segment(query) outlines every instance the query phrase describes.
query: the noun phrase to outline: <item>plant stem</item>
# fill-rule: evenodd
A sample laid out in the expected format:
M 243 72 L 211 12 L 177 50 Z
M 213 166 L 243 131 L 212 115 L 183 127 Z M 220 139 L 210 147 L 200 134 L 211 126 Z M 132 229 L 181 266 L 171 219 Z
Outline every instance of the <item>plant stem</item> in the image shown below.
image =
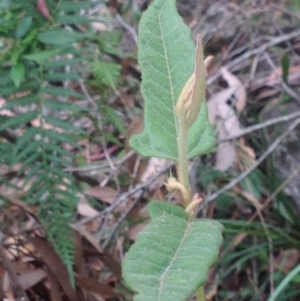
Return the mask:
M 188 126 L 187 126 L 183 116 L 179 116 L 178 139 L 178 158 L 177 169 L 178 179 L 181 184 L 185 187 L 187 194 L 183 195 L 184 201 L 184 206 L 187 207 L 191 201 L 191 190 L 189 181 L 188 168 Z
M 205 296 L 203 287 L 201 287 L 196 291 L 197 301 L 205 301 Z

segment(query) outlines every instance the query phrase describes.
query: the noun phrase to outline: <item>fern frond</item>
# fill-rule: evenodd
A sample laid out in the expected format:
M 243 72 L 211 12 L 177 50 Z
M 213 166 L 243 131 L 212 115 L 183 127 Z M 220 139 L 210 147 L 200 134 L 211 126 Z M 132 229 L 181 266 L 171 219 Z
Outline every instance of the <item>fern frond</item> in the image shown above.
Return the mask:
M 70 199 L 74 198 L 74 193 L 72 193 L 66 190 L 61 190 L 54 188 L 53 188 L 52 192 L 56 194 L 54 195 L 57 195 L 57 197 L 61 197 L 66 199 Z
M 58 21 L 62 24 L 67 25 L 84 24 L 89 23 L 90 21 L 90 19 L 84 16 L 76 15 L 69 15 L 65 14 L 67 15 L 62 15 L 57 17 L 57 21 Z
M 47 70 L 47 69 L 54 70 L 55 68 L 59 68 L 67 66 L 71 66 L 76 65 L 85 61 L 81 58 L 66 59 L 68 58 L 65 59 L 61 59 L 50 61 L 44 63 L 44 69 Z
M 37 198 L 36 197 L 36 193 L 42 189 L 42 188 L 46 189 L 46 192 L 50 188 L 46 186 L 44 177 L 39 174 L 39 173 L 42 169 L 44 166 L 40 163 L 41 164 L 36 164 L 29 172 L 26 176 L 25 179 L 24 184 L 24 188 L 30 181 L 30 187 L 28 191 L 27 192 L 25 199 L 27 203 L 32 204 L 37 204 L 39 203 L 41 199 Z
M 32 141 L 23 149 L 19 152 L 14 151 L 14 154 L 12 164 L 16 164 L 18 162 L 25 160 L 30 160 L 28 159 L 32 157 L 30 156 L 34 154 L 34 152 L 40 151 L 39 150 L 40 143 L 37 141 Z M 22 163 L 22 168 L 23 166 L 23 161 Z M 31 161 L 34 162 L 36 161 Z
M 77 132 L 77 134 L 85 135 L 86 133 L 82 130 L 75 126 L 71 123 L 51 116 L 45 116 L 44 119 L 46 123 L 51 124 L 54 128 L 63 130 L 66 132 L 73 132 L 71 131 Z
M 1 141 L 1 137 L 0 140 L 0 162 L 3 163 L 10 164 L 11 160 L 11 156 L 13 149 L 13 144 L 9 143 L 10 142 L 5 142 Z
M 38 103 L 39 99 L 39 95 L 37 94 L 32 94 L 27 96 L 14 98 L 6 102 L 4 109 L 8 109 L 9 110 L 20 107 L 27 107 L 33 104 L 34 104 Z
M 17 63 L 23 63 L 25 75 L 20 86 L 16 88 L 11 78 L 10 65 L 4 65 L 0 60 L 0 95 L 6 99 L 6 109 L 24 113 L 10 117 L 0 117 L 0 131 L 10 128 L 18 128 L 17 134 L 21 133 L 16 142 L 12 143 L 0 138 L 0 161 L 20 165 L 18 176 L 23 179 L 23 186 L 26 190 L 25 202 L 39 206 L 38 216 L 56 251 L 68 268 L 69 274 L 73 275 L 74 250 L 71 229 L 68 225 L 76 212 L 77 200 L 77 188 L 75 180 L 72 175 L 63 169 L 67 166 L 72 166 L 75 155 L 63 147 L 66 143 L 78 149 L 77 139 L 86 134 L 82 130 L 77 128 L 72 122 L 74 114 L 79 114 L 88 110 L 73 103 L 73 100 L 85 98 L 68 83 L 82 78 L 82 74 L 86 75 L 88 64 L 87 60 L 82 53 L 82 48 L 78 47 L 87 41 L 96 42 L 98 37 L 92 31 L 82 32 L 76 30 L 74 26 L 64 26 L 64 24 L 74 25 L 87 24 L 91 21 L 80 13 L 96 4 L 92 1 L 46 0 L 52 20 L 48 20 L 37 9 L 36 0 L 10 0 L 17 9 L 12 12 L 22 16 L 32 16 L 32 24 L 25 35 L 21 39 L 14 39 L 13 33 L 3 39 L 9 38 L 13 45 L 12 51 L 7 56 L 8 60 Z M 30 126 L 30 122 L 37 118 L 40 122 L 36 127 Z M 20 48 L 21 43 L 31 37 L 30 44 L 23 43 L 27 47 Z M 95 54 L 88 49 L 84 51 L 90 58 Z M 14 53 L 18 53 L 18 57 L 13 57 Z M 50 124 L 53 128 L 47 129 Z
M 115 109 L 109 107 L 109 106 L 102 104 L 99 107 L 99 108 L 103 114 L 106 118 L 105 118 L 107 122 L 112 123 L 115 127 L 122 135 L 126 135 L 126 130 L 124 127 L 124 123 L 121 117 L 116 113 Z
M 32 128 L 28 128 L 25 132 L 24 131 L 21 137 L 19 137 L 15 145 L 14 150 L 14 156 L 15 156 L 25 149 L 32 142 L 34 142 L 35 138 L 36 135 L 39 134 L 39 130 L 38 128 L 30 127 Z
M 44 106 L 47 108 L 52 110 L 63 111 L 77 112 L 87 110 L 75 104 L 67 102 L 63 102 L 54 100 L 48 100 L 44 102 Z
M 42 89 L 42 91 L 43 93 L 48 94 L 54 96 L 74 97 L 79 98 L 79 99 L 84 98 L 84 95 L 78 93 L 71 90 L 59 87 L 53 87 L 47 86 Z
M 39 91 L 41 86 L 41 84 L 40 82 L 35 79 L 37 78 L 31 79 L 33 78 L 28 78 L 27 80 L 22 83 L 18 89 L 16 89 L 14 93 L 21 93 L 26 91 L 30 91 L 32 95 L 33 94 Z
M 70 138 L 70 136 L 64 133 L 60 133 L 54 130 L 40 129 L 41 134 L 42 132 L 43 137 L 46 137 L 50 139 L 51 140 L 62 143 L 67 143 L 76 148 L 78 148 L 79 147 L 77 143 L 73 140 L 75 139 Z
M 94 75 L 99 82 L 99 84 L 101 84 L 110 87 L 115 90 L 116 90 L 116 86 L 115 86 L 120 76 L 121 71 L 121 67 L 118 65 L 114 63 L 106 62 L 99 60 L 95 62 L 93 62 L 93 71 Z
M 71 174 L 67 172 L 66 173 L 63 169 L 55 167 L 54 165 L 48 167 L 48 171 L 54 178 L 54 180 L 56 176 L 58 180 L 59 178 L 60 180 L 59 184 L 65 186 L 65 187 L 69 185 L 65 180 L 69 179 L 67 180 L 73 181 L 73 178 Z
M 60 164 L 62 166 L 73 166 L 73 165 L 72 161 L 66 159 L 53 155 L 48 155 L 48 159 L 52 162 Z M 24 161 L 23 165 L 23 167 L 25 163 Z
M 26 202 L 30 204 L 31 205 L 38 205 L 44 201 L 45 197 L 45 195 L 48 195 L 49 189 L 50 188 L 46 185 L 38 185 L 35 190 L 35 194 L 33 195 L 31 195 L 31 199 L 27 198 Z M 43 182 L 44 183 L 44 179 L 41 179 Z
M 11 95 L 14 91 L 15 93 L 15 87 L 12 85 L 7 84 L 9 85 L 5 85 L 1 86 L 0 84 L 0 96 L 1 96 L 5 97 Z
M 75 251 L 74 250 L 73 239 L 74 234 L 72 230 L 68 225 L 70 221 L 71 216 L 64 216 L 59 213 L 53 216 L 52 221 L 48 221 L 49 217 L 47 218 L 47 222 L 43 221 L 42 224 L 47 230 L 50 241 L 53 245 L 55 250 L 60 257 L 67 268 L 70 279 L 71 284 L 74 288 L 75 286 L 74 274 L 73 269 L 74 255 Z M 53 211 L 53 207 L 49 207 L 51 208 L 47 209 Z M 41 211 L 45 211 L 44 207 Z M 54 203 L 57 200 L 53 200 Z M 42 215 L 40 211 L 41 219 Z
M 23 125 L 33 120 L 38 117 L 38 112 L 36 111 L 32 111 L 16 116 L 14 116 L 10 118 L 4 123 L 0 126 L 0 131 L 2 131 L 8 128 L 14 128 L 18 126 Z
M 69 158 L 70 160 L 75 159 L 75 155 L 66 150 L 60 146 L 53 144 L 47 146 L 49 151 L 50 152 L 51 152 L 57 155 L 61 156 L 65 156 Z
M 102 53 L 113 54 L 113 55 L 124 56 L 124 53 L 120 50 L 118 46 L 121 40 L 121 38 L 122 36 L 120 31 L 116 31 L 112 32 L 105 32 L 101 33 L 98 39 L 99 48 Z
M 70 81 L 76 81 L 80 79 L 81 77 L 81 76 L 75 73 L 66 73 L 52 72 L 54 73 L 49 73 L 44 75 L 44 79 L 50 81 Z
M 30 165 L 37 161 L 40 157 L 40 153 L 38 152 L 36 152 L 26 158 L 22 163 L 22 165 L 18 172 L 18 175 L 20 175 L 25 171 L 27 167 L 30 167 Z M 17 158 L 15 158 L 16 163 L 17 162 L 23 159 L 25 157 L 22 153 L 20 154 L 19 154 Z M 27 155 L 27 151 L 26 150 L 25 155 Z M 35 146 L 37 145 L 33 145 L 33 147 Z
M 122 145 L 119 140 L 116 136 L 108 132 L 102 132 L 102 136 L 105 141 L 121 146 L 122 146 Z

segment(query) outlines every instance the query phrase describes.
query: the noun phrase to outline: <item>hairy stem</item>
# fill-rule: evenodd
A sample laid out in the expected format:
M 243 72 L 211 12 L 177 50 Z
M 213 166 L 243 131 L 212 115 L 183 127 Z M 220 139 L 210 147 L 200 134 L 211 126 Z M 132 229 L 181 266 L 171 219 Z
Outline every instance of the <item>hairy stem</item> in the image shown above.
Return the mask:
M 178 156 L 177 169 L 178 179 L 181 184 L 185 187 L 186 191 L 185 195 L 183 195 L 184 200 L 184 206 L 187 207 L 191 201 L 191 189 L 189 180 L 188 169 L 188 126 L 184 120 L 184 116 L 180 116 L 179 119 L 178 145 Z

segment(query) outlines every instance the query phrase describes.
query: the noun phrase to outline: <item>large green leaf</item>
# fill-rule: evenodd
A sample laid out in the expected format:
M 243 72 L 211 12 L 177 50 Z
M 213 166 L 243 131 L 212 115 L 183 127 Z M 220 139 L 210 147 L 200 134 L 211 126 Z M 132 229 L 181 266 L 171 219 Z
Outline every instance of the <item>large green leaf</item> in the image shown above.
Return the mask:
M 160 202 L 151 202 L 148 207 L 152 221 L 139 235 L 136 242 L 125 256 L 123 263 L 123 275 L 126 282 L 134 291 L 138 292 L 134 300 L 137 301 L 185 301 L 201 286 L 206 282 L 208 269 L 213 265 L 217 259 L 220 246 L 222 242 L 222 236 L 221 234 L 223 227 L 220 223 L 212 220 L 205 220 L 201 219 L 190 222 L 184 210 L 180 207 L 171 204 Z
M 183 87 L 194 71 L 195 67 L 195 46 L 192 40 L 189 28 L 184 24 L 182 19 L 178 14 L 175 4 L 175 0 L 155 0 L 144 14 L 141 19 L 139 27 L 139 62 L 142 69 L 142 85 L 141 89 L 145 100 L 144 127 L 144 131 L 140 134 L 132 137 L 130 144 L 135 150 L 144 156 L 151 156 L 167 158 L 176 161 L 178 157 L 177 143 L 178 135 L 178 122 L 175 111 L 175 108 L 178 98 Z M 213 130 L 208 120 L 206 102 L 202 103 L 200 112 L 198 118 L 189 130 L 188 144 L 189 158 L 212 151 L 215 142 Z

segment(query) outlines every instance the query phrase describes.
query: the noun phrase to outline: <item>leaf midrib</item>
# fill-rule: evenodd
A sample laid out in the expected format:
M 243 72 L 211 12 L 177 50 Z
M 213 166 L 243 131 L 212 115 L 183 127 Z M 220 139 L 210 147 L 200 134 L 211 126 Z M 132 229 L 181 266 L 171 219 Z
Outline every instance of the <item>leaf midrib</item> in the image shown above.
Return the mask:
M 167 50 L 163 33 L 163 29 L 161 23 L 161 17 L 162 11 L 166 2 L 167 1 L 165 1 L 160 10 L 158 16 L 159 29 L 161 34 L 162 40 L 162 44 L 163 46 L 166 63 L 168 75 L 170 86 L 171 95 L 172 99 L 173 107 L 172 106 L 173 111 L 173 115 L 175 126 L 176 138 L 177 146 L 178 148 L 178 127 L 177 120 L 176 116 L 175 111 L 176 100 L 175 100 L 173 87 L 172 82 L 171 70 L 169 64 L 168 59 Z
M 189 231 L 190 227 L 192 223 L 188 222 L 187 221 L 187 226 L 185 230 L 184 234 L 178 247 L 176 251 L 169 264 L 163 273 L 160 277 L 161 280 L 160 283 L 158 294 L 158 301 L 162 300 L 161 299 L 161 294 L 163 291 L 165 276 L 168 272 L 170 268 L 175 260 L 177 256 L 179 251 L 181 250 L 182 246 L 183 245 Z

